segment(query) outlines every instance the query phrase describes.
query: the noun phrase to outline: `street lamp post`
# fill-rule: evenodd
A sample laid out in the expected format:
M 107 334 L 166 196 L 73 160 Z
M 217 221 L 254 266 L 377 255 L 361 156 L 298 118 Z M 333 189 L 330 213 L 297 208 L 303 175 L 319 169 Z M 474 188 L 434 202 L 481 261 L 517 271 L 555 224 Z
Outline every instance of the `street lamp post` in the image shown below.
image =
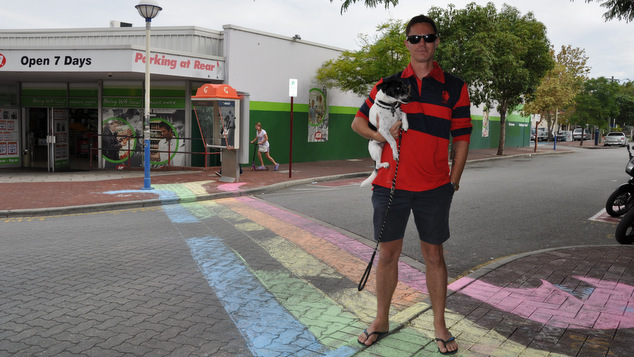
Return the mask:
M 142 189 L 147 190 L 151 190 L 150 167 L 150 40 L 151 20 L 157 16 L 162 9 L 155 0 L 141 0 L 138 5 L 135 6 L 139 13 L 146 21 L 146 49 L 145 72 L 145 91 L 144 126 L 144 185 Z

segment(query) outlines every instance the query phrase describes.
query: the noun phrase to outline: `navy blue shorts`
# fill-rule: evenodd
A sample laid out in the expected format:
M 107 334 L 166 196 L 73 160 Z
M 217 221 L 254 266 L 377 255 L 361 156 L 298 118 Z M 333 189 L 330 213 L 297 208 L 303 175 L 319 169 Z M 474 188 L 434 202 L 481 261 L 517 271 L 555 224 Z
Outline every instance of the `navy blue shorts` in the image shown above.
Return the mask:
M 374 236 L 376 241 L 387 242 L 403 239 L 410 213 L 414 213 L 414 219 L 418 232 L 420 240 L 427 243 L 439 245 L 446 241 L 449 237 L 449 213 L 454 191 L 453 186 L 449 183 L 434 189 L 427 191 L 416 192 L 400 190 L 395 190 L 394 196 L 387 217 L 385 215 L 389 200 L 390 189 L 380 186 L 374 186 L 372 201 L 374 209 Z

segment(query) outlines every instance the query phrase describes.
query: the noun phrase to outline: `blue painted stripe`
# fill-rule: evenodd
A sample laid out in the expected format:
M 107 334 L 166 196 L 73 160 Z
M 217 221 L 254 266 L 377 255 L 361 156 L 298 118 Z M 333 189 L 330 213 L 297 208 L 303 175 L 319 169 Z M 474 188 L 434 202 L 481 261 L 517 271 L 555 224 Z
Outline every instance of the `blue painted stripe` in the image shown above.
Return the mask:
M 163 209 L 173 223 L 196 223 L 200 221 L 194 216 L 191 212 L 180 204 L 172 205 L 163 206 Z
M 312 333 L 289 313 L 246 267 L 243 260 L 233 251 L 224 245 L 219 238 L 206 237 L 186 239 L 191 252 L 205 278 L 244 337 L 251 352 L 256 356 L 276 356 L 281 355 L 304 356 L 326 355 L 332 352 L 334 356 L 351 355 L 344 349 L 331 351 L 319 342 Z

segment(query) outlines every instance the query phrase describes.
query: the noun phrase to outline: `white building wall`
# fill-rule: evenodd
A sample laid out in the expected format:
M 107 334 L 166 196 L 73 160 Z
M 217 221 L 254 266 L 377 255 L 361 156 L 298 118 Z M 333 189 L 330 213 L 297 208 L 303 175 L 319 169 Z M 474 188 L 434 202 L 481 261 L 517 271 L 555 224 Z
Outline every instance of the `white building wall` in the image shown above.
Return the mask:
M 337 58 L 345 50 L 337 48 L 296 39 L 291 36 L 282 36 L 239 27 L 232 25 L 224 25 L 224 34 L 226 73 L 226 83 L 230 85 L 237 90 L 249 92 L 252 101 L 285 102 L 290 102 L 289 91 L 289 79 L 298 79 L 298 95 L 293 102 L 307 104 L 310 88 L 318 87 L 315 77 L 316 71 L 325 61 Z M 328 98 L 330 106 L 344 106 L 357 107 L 361 105 L 363 99 L 351 93 L 345 93 L 328 87 Z

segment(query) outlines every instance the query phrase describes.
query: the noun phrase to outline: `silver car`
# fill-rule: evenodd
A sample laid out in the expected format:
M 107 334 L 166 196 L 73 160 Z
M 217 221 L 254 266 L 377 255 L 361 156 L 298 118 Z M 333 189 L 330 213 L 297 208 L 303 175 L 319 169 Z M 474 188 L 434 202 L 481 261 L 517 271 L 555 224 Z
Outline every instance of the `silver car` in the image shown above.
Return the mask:
M 575 128 L 573 132 L 573 139 L 574 141 L 583 139 L 582 138 L 582 130 L 583 132 L 583 138 L 584 140 L 588 140 L 591 139 L 591 134 L 589 129 L 577 128 Z
M 623 132 L 610 132 L 605 136 L 604 141 L 604 146 L 612 145 L 627 146 L 628 144 L 628 140 L 626 136 Z

